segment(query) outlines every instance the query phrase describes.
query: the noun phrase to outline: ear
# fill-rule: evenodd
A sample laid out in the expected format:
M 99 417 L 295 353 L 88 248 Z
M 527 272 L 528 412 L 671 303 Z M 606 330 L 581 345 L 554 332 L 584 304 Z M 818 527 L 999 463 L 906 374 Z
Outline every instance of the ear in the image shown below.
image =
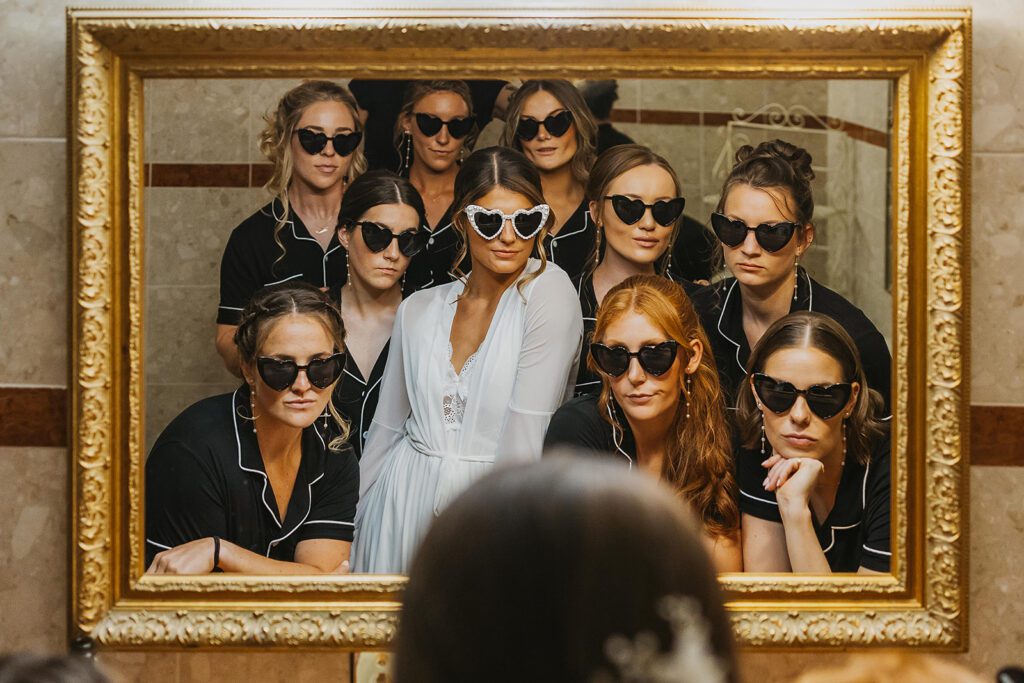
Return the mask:
M 600 210 L 601 202 L 591 200 L 588 204 L 588 209 L 590 213 L 597 225 L 601 225 L 602 221 L 601 220 Z
M 350 230 L 344 227 L 338 227 L 338 238 L 341 245 L 348 252 L 351 238 Z
M 405 135 L 411 135 L 412 121 L 412 115 L 409 113 L 407 113 L 402 116 L 402 128 Z
M 844 417 L 848 417 L 858 398 L 861 387 L 860 382 L 852 382 L 852 388 L 851 395 L 845 408 L 844 413 Z
M 804 228 L 803 237 L 797 251 L 798 257 L 804 253 L 811 245 L 815 236 L 815 228 L 812 223 L 808 223 Z
M 250 387 L 254 387 L 257 373 L 255 371 L 255 367 L 243 361 L 240 364 L 240 370 L 244 380 Z
M 689 346 L 692 352 L 692 355 L 684 370 L 686 374 L 694 374 L 699 367 L 704 352 L 702 343 L 697 339 L 690 341 Z

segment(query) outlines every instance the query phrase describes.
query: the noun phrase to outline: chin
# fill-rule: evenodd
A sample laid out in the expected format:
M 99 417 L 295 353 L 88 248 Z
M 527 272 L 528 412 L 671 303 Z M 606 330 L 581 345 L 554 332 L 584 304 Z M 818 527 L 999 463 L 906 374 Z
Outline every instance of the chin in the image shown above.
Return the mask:
M 313 424 L 323 411 L 322 406 L 318 411 L 312 408 L 299 412 L 290 410 L 282 406 L 275 412 L 275 416 L 278 420 L 287 425 L 294 428 L 303 429 Z

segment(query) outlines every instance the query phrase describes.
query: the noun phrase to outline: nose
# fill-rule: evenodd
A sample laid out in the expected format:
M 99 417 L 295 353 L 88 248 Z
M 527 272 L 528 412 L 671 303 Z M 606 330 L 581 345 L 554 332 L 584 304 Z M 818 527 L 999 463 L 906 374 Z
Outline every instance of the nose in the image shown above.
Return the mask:
M 336 151 L 334 147 L 333 139 L 328 139 L 326 144 L 320 153 L 325 156 L 332 157 L 336 155 Z
M 447 144 L 450 140 L 450 138 L 447 124 L 443 124 L 440 129 L 436 135 L 437 142 L 442 145 Z
M 743 242 L 740 246 L 742 253 L 747 256 L 756 256 L 761 254 L 761 248 L 756 239 L 755 232 L 751 230 L 748 230 Z
M 538 127 L 538 133 L 535 139 L 542 141 L 548 140 L 551 138 L 550 134 L 547 129 L 542 122 Z
M 514 231 L 511 219 L 507 219 L 503 222 L 500 240 L 505 244 L 513 244 L 517 237 L 518 237 Z
M 799 395 L 790 410 L 789 415 L 790 421 L 798 425 L 807 425 L 810 421 L 811 412 L 803 395 Z
M 399 258 L 400 254 L 398 243 L 398 239 L 392 239 L 384 251 L 383 254 L 386 260 L 395 261 Z
M 292 383 L 291 390 L 296 393 L 301 394 L 309 390 L 313 386 L 309 381 L 307 373 L 307 369 L 299 369 L 295 381 Z
M 651 208 L 645 206 L 644 212 L 636 225 L 641 229 L 647 231 L 653 231 L 656 227 Z
M 627 378 L 633 386 L 638 386 L 642 384 L 646 381 L 646 374 L 640 364 L 638 358 L 634 357 L 630 359 L 630 364 L 627 371 Z

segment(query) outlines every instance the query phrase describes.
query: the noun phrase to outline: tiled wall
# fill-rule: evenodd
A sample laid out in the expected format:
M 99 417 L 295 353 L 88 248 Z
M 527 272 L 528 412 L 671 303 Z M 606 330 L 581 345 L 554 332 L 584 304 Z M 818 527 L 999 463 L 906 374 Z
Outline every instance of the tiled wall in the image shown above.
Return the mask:
M 64 27 L 65 2 L 54 0 L 0 0 L 4 24 L 0 39 L 0 245 L 0 385 L 66 385 L 66 251 Z M 1020 81 L 1020 65 L 1024 60 L 1024 17 L 1017 0 L 964 0 L 975 8 L 974 67 L 974 173 L 972 255 L 972 401 L 1022 405 L 1024 354 L 1018 341 L 1024 332 L 1024 283 L 1017 273 L 1024 248 L 1024 90 Z M 0 572 L 0 649 L 60 650 L 65 647 L 67 592 L 67 451 L 63 449 L 0 448 Z M 971 476 L 971 599 L 970 652 L 959 658 L 991 675 L 1000 664 L 1020 659 L 1024 648 L 1024 575 L 1017 567 L 1024 557 L 1024 467 L 974 467 Z M 105 653 L 100 659 L 123 680 L 155 681 L 248 680 L 344 680 L 348 657 L 326 653 L 157 653 Z M 749 654 L 744 661 L 753 681 L 784 681 L 832 654 Z M 213 200 L 234 207 L 223 214 L 224 226 L 244 214 L 249 202 L 243 198 Z M 888 6 L 946 6 L 929 0 L 897 0 Z M 832 6 L 878 6 L 871 0 L 853 0 Z M 147 0 L 134 5 L 188 5 Z M 212 321 L 207 350 L 212 353 Z M 240 115 L 231 125 L 242 127 Z M 252 0 L 245 5 L 271 4 Z

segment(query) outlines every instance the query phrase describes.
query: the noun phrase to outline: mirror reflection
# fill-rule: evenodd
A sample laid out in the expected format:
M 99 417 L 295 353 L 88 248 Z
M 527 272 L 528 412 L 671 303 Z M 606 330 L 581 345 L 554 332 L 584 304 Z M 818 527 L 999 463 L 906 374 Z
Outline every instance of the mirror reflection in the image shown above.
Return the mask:
M 890 526 L 888 422 L 891 366 L 889 175 L 890 82 L 857 80 L 510 80 L 483 81 L 147 80 L 145 88 L 146 565 L 150 573 L 405 573 L 434 517 L 486 472 L 505 463 L 541 459 L 547 446 L 570 445 L 581 458 L 604 457 L 662 481 L 702 522 L 704 540 L 719 571 L 889 572 Z

